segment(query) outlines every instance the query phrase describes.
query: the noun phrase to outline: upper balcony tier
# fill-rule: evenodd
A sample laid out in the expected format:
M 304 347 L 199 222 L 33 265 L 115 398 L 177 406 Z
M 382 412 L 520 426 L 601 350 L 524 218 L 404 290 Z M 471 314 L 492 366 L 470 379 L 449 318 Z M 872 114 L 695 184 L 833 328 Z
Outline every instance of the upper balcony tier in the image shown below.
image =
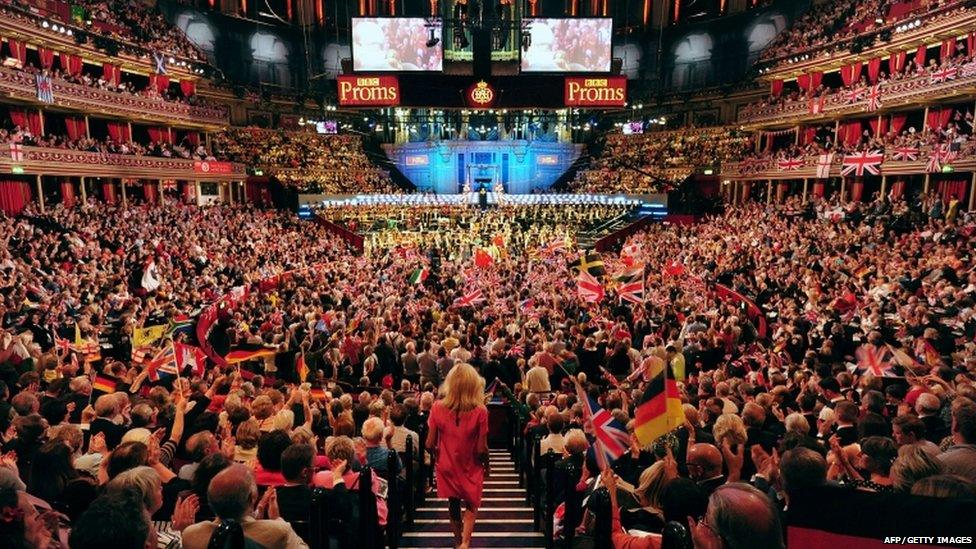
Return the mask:
M 184 103 L 140 96 L 135 94 L 110 91 L 88 86 L 71 83 L 57 78 L 52 78 L 53 106 L 93 115 L 123 118 L 127 120 L 159 123 L 184 127 L 212 130 L 225 127 L 229 124 L 229 116 L 226 108 L 211 106 L 194 106 Z M 0 66 L 0 93 L 9 98 L 38 105 L 49 105 L 39 101 L 35 74 Z
M 180 159 L 92 152 L 67 149 L 13 145 L 0 145 L 0 169 L 5 173 L 15 172 L 38 175 L 125 178 L 168 179 L 198 181 L 239 181 L 247 178 L 244 164 L 225 162 L 208 162 Z

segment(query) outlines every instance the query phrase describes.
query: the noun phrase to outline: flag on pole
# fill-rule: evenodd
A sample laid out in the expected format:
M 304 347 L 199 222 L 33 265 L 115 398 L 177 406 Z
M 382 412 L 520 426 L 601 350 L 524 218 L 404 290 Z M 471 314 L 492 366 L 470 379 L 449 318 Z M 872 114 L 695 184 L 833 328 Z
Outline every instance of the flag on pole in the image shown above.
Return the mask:
M 146 367 L 149 373 L 148 376 L 151 381 L 159 381 L 161 373 L 167 376 L 175 376 L 177 373 L 176 359 L 173 345 L 166 345 L 163 349 L 152 358 Z
M 141 281 L 141 285 L 146 291 L 151 292 L 155 291 L 161 284 L 156 264 L 154 260 L 150 260 L 144 267 Z
M 583 405 L 585 420 L 590 422 L 594 439 L 595 456 L 600 470 L 605 470 L 617 459 L 626 452 L 630 444 L 630 437 L 625 426 L 615 419 L 608 411 L 604 409 L 586 393 L 584 392 L 581 384 L 577 381 L 576 388 L 578 399 Z
M 585 272 L 593 276 L 601 276 L 606 274 L 605 266 L 602 257 L 599 253 L 588 253 L 582 255 L 570 264 L 570 267 L 581 272 Z
M 636 409 L 635 418 L 635 432 L 639 441 L 643 445 L 647 445 L 686 422 L 676 382 L 670 372 L 670 366 L 662 369 L 647 385 L 641 400 Z
M 480 288 L 477 288 L 454 300 L 454 305 L 459 307 L 472 306 L 484 302 L 485 299 Z
M 578 294 L 579 298 L 585 302 L 596 303 L 602 301 L 605 296 L 605 291 L 600 281 L 587 271 L 583 270 L 579 274 L 577 278 Z
M 410 284 L 415 285 L 419 285 L 423 283 L 429 276 L 429 270 L 427 267 L 423 267 L 414 270 L 411 274 L 408 280 Z
M 193 376 L 202 376 L 204 373 L 204 368 L 206 361 L 206 355 L 203 350 L 197 347 L 177 342 L 173 343 L 176 367 L 178 372 L 183 372 L 187 366 L 191 366 Z
M 893 376 L 891 369 L 891 365 L 886 359 L 888 349 L 885 347 L 878 347 L 869 343 L 856 348 L 855 354 L 857 361 L 857 369 L 874 375 L 879 377 L 888 376 Z
M 162 324 L 139 328 L 134 328 L 132 338 L 132 345 L 136 348 L 152 345 L 165 336 L 169 327 L 167 324 Z
M 242 344 L 231 350 L 225 357 L 228 364 L 234 364 L 275 355 L 277 352 L 277 348 L 258 344 Z M 358 319 L 354 318 L 354 322 Z
M 52 81 L 49 75 L 41 74 L 37 74 L 35 78 L 36 80 L 36 92 L 38 100 L 44 103 L 50 104 L 54 102 L 53 89 Z
M 643 303 L 645 290 L 643 277 L 641 279 L 621 285 L 618 289 L 618 295 L 621 300 L 637 304 Z
M 310 371 L 308 367 L 303 353 L 298 355 L 296 359 L 296 367 L 295 365 L 296 372 L 301 383 L 306 382 L 309 371 Z
M 101 373 L 96 373 L 92 383 L 92 390 L 104 393 L 115 393 L 119 380 L 112 376 Z

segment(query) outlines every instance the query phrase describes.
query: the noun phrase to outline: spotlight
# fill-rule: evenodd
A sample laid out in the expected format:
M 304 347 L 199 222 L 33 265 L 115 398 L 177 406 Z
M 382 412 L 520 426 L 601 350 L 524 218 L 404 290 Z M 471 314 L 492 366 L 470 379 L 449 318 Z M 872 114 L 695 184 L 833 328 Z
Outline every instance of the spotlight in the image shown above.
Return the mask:
M 42 22 L 42 28 L 47 29 L 49 28 L 50 24 L 46 20 Z

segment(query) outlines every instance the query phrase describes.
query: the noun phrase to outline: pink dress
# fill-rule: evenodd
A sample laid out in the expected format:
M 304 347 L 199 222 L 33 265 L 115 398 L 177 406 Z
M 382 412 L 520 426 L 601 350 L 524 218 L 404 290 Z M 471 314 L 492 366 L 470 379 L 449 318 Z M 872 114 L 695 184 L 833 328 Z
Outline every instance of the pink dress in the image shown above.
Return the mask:
M 438 446 L 436 469 L 438 498 L 457 498 L 474 508 L 480 507 L 483 485 L 484 469 L 477 452 L 480 439 L 487 436 L 488 410 L 483 406 L 458 414 L 442 406 L 441 402 L 437 400 L 432 407 L 429 418 L 429 430 L 436 438 Z

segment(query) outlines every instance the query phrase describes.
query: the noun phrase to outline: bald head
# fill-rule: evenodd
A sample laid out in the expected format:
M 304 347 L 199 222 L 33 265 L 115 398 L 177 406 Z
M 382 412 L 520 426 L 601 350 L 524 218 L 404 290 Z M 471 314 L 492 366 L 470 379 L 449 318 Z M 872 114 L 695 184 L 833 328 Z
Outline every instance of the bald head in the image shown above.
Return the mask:
M 688 450 L 687 461 L 690 476 L 695 480 L 706 480 L 721 475 L 722 471 L 723 459 L 721 453 L 716 446 L 706 443 L 696 443 Z
M 723 540 L 725 548 L 780 549 L 784 547 L 778 512 L 773 507 L 767 496 L 752 486 L 742 483 L 733 483 L 720 486 L 713 493 L 709 500 L 706 521 L 713 532 Z
M 249 468 L 242 464 L 236 464 L 228 467 L 217 474 L 210 482 L 207 494 L 209 504 L 217 517 L 226 520 L 240 520 L 250 512 L 257 498 L 257 487 L 253 476 Z

